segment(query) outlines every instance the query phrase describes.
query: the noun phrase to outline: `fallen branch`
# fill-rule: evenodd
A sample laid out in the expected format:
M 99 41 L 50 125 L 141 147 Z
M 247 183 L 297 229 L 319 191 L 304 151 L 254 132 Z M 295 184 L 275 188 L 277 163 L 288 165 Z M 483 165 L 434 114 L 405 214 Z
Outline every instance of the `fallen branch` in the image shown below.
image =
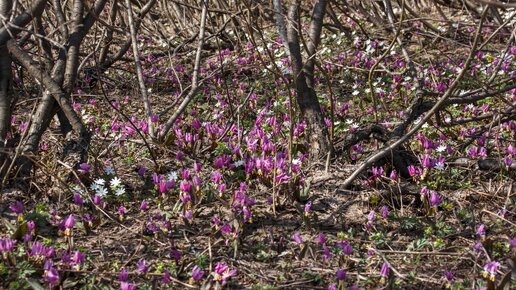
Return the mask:
M 393 143 L 385 147 L 362 163 L 360 167 L 351 174 L 344 182 L 343 187 L 345 188 L 349 188 L 355 179 L 364 171 L 376 162 L 392 153 L 394 149 L 396 149 L 408 140 L 438 111 L 458 85 L 465 74 L 475 54 L 477 45 L 478 45 L 482 27 L 488 10 L 486 6 L 482 14 L 482 17 L 478 26 L 477 29 L 474 41 L 473 46 L 462 70 L 441 98 L 436 103 L 428 113 L 418 124 L 402 137 L 398 139 Z

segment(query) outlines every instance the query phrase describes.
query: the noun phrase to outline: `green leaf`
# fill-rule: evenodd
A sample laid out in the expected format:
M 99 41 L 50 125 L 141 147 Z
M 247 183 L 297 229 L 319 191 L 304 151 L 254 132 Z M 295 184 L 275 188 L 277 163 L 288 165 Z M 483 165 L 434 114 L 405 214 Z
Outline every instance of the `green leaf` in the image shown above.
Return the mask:
M 34 279 L 28 278 L 26 280 L 29 285 L 30 285 L 32 289 L 37 290 L 44 290 L 45 288 Z

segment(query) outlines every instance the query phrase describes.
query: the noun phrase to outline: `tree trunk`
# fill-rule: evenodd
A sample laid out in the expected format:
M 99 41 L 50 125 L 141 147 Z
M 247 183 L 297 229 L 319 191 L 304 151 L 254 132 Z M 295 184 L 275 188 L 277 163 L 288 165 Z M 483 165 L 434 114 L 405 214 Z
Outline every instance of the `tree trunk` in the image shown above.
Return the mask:
M 53 66 L 52 73 L 50 74 L 34 63 L 31 57 L 12 40 L 8 41 L 7 48 L 10 54 L 18 60 L 31 77 L 39 81 L 44 91 L 43 97 L 31 119 L 31 123 L 26 140 L 21 147 L 21 152 L 30 154 L 36 152 L 43 133 L 48 127 L 53 116 L 57 113 L 62 127 L 62 132 L 66 134 L 72 127 L 79 139 L 75 141 L 70 140 L 70 146 L 66 146 L 62 156 L 68 154 L 66 147 L 76 148 L 72 150 L 79 154 L 79 159 L 73 162 L 82 162 L 86 159 L 87 149 L 91 136 L 81 119 L 73 109 L 70 102 L 70 96 L 78 74 L 80 46 L 85 36 L 98 18 L 108 0 L 96 0 L 84 17 L 85 9 L 83 0 L 74 0 L 73 4 L 70 19 L 71 28 L 69 32 L 63 19 L 64 15 L 60 9 L 55 10 L 56 14 L 59 19 L 63 42 L 67 43 L 66 48 L 59 50 L 58 57 Z M 18 161 L 21 177 L 28 176 L 32 167 L 32 162 L 29 158 L 22 156 Z M 44 8 L 44 4 L 40 4 L 38 11 L 40 15 Z M 2 32 L 0 29 L 0 42 L 2 39 Z M 38 0 L 39 3 L 47 1 Z M 59 0 L 53 3 L 58 4 Z
M 12 87 L 11 89 L 12 81 L 12 74 L 11 67 L 12 61 L 5 45 L 0 45 L 0 148 L 5 148 L 7 134 L 10 130 L 11 117 Z M 0 16 L 4 19 L 9 19 L 12 7 L 12 0 L 5 0 L 0 2 Z M 0 151 L 0 168 L 1 172 L 0 177 L 3 177 L 5 168 L 4 164 L 7 159 L 7 155 Z M 0 24 L 0 29 L 3 28 L 3 20 Z
M 320 159 L 326 156 L 333 151 L 329 136 L 329 132 L 324 120 L 322 112 L 314 88 L 314 69 L 315 65 L 314 60 L 317 47 L 320 41 L 320 36 L 322 28 L 322 22 L 326 8 L 326 1 L 318 1 L 315 6 L 310 27 L 310 38 L 307 49 L 309 54 L 309 59 L 304 67 L 303 64 L 298 31 L 300 31 L 299 8 L 299 0 L 290 5 L 288 14 L 289 24 L 287 33 L 288 43 L 292 65 L 293 73 L 295 77 L 296 93 L 296 99 L 300 109 L 302 117 L 307 122 L 308 128 L 308 136 L 310 159 Z

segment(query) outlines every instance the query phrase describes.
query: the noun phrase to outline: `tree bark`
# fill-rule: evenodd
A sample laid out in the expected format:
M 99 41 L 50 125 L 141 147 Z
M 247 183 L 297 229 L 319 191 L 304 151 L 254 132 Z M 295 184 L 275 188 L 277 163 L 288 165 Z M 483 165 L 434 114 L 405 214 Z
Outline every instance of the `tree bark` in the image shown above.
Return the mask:
M 5 44 L 8 40 L 15 36 L 21 31 L 18 27 L 23 27 L 32 21 L 33 17 L 38 17 L 43 13 L 47 0 L 37 0 L 32 3 L 28 9 L 14 19 L 13 22 L 14 25 L 8 24 L 4 27 L 0 27 L 0 46 Z M 5 0 L 1 2 L 3 4 Z
M 12 61 L 5 45 L 0 45 L 0 148 L 5 148 L 6 144 L 7 134 L 10 130 L 11 119 L 12 85 L 12 73 L 11 69 Z M 12 0 L 5 0 L 0 2 L 0 16 L 4 19 L 9 19 L 12 7 Z M 6 162 L 8 158 L 6 154 L 0 151 L 0 171 L 1 169 L 0 177 L 3 177 Z M 0 25 L 0 29 L 4 28 L 1 21 Z
M 53 4 L 59 23 L 62 43 L 66 43 L 65 48 L 59 50 L 57 59 L 53 65 L 51 75 L 36 65 L 28 54 L 22 50 L 14 40 L 9 41 L 7 46 L 10 54 L 16 58 L 34 79 L 38 80 L 44 90 L 42 99 L 31 119 L 31 123 L 26 139 L 21 147 L 21 153 L 35 153 L 43 134 L 48 127 L 53 116 L 57 113 L 62 127 L 63 134 L 68 133 L 70 124 L 79 137 L 75 147 L 79 147 L 80 159 L 85 159 L 90 138 L 90 133 L 72 107 L 69 99 L 78 75 L 79 55 L 81 44 L 85 36 L 98 18 L 108 0 L 96 0 L 84 17 L 85 10 L 84 1 L 80 0 L 74 0 L 70 21 L 71 27 L 69 31 L 61 8 L 56 6 L 61 3 L 56 0 Z M 22 155 L 17 162 L 21 176 L 28 176 L 32 167 L 32 161 Z M 46 1 L 37 1 L 44 3 L 37 6 L 40 10 L 35 9 L 36 4 L 32 5 L 32 9 L 24 14 L 33 16 L 32 12 L 37 12 L 36 17 L 43 12 Z M 16 18 L 26 21 L 22 14 Z M 0 29 L 0 41 L 4 32 Z
M 322 112 L 314 88 L 314 64 L 315 53 L 320 40 L 320 36 L 322 28 L 322 21 L 324 17 L 326 6 L 326 1 L 322 0 L 316 3 L 310 27 L 310 40 L 307 49 L 310 57 L 305 67 L 303 67 L 303 63 L 299 40 L 300 23 L 298 11 L 299 11 L 300 1 L 296 1 L 290 5 L 288 14 L 289 22 L 287 32 L 288 44 L 296 88 L 296 99 L 301 112 L 302 118 L 306 120 L 308 129 L 308 136 L 310 159 L 320 159 L 326 156 L 333 151 L 329 136 L 329 132 L 324 120 Z
M 12 76 L 11 67 L 12 61 L 5 45 L 0 45 L 0 147 L 4 147 L 7 132 L 9 131 L 11 118 L 11 108 L 12 92 L 11 88 L 12 80 Z M 12 0 L 5 0 L 0 2 L 0 16 L 4 19 L 9 19 L 12 7 Z M 1 21 L 0 25 L 0 29 L 4 28 Z

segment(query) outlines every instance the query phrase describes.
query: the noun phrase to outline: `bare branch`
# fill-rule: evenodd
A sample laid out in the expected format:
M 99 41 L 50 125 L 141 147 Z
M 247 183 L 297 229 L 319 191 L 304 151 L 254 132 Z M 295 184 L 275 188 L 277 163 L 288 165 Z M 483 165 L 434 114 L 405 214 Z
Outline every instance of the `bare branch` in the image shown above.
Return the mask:
M 81 119 L 73 109 L 68 98 L 65 96 L 67 95 L 55 81 L 47 74 L 34 65 L 33 61 L 27 53 L 20 49 L 14 40 L 9 40 L 7 43 L 7 47 L 11 55 L 22 64 L 22 65 L 34 79 L 38 80 L 48 92 L 48 93 L 52 95 L 59 105 L 75 130 L 80 134 L 83 135 L 87 133 L 87 129 L 83 124 Z
M 478 26 L 472 48 L 468 57 L 464 64 L 463 68 L 441 98 L 436 103 L 432 108 L 418 124 L 402 137 L 397 140 L 393 143 L 383 148 L 378 152 L 369 158 L 346 179 L 343 184 L 343 188 L 349 188 L 354 180 L 365 170 L 384 157 L 390 154 L 395 149 L 404 143 L 412 136 L 419 131 L 420 128 L 437 112 L 450 96 L 452 92 L 459 84 L 466 72 L 475 54 L 480 37 L 481 30 L 488 10 L 486 6 L 482 14 L 482 17 Z
M 192 82 L 190 90 L 188 94 L 180 105 L 176 111 L 168 120 L 165 124 L 160 136 L 161 139 L 165 138 L 173 125 L 177 119 L 183 112 L 196 94 L 200 87 L 198 84 L 199 76 L 202 47 L 204 42 L 205 28 L 206 18 L 208 6 L 208 0 L 204 0 L 203 10 L 202 10 L 200 27 L 199 34 L 199 40 L 195 60 L 194 64 L 194 68 L 192 78 Z
M 0 29 L 0 45 L 4 45 L 8 40 L 17 35 L 20 31 L 20 29 L 16 27 L 23 27 L 27 25 L 33 18 L 38 16 L 42 14 L 45 6 L 48 0 L 37 0 L 34 2 L 32 2 L 30 7 L 25 12 L 20 15 L 16 17 L 12 23 L 15 27 L 13 27 L 10 23 Z
M 154 127 L 152 120 L 152 111 L 147 92 L 147 89 L 145 85 L 145 81 L 143 76 L 143 72 L 139 56 L 139 52 L 136 33 L 137 34 L 133 17 L 132 5 L 130 0 L 125 1 L 127 8 L 128 20 L 128 24 L 130 31 L 134 62 L 135 63 L 136 71 L 137 76 L 143 103 L 147 119 L 148 128 L 150 137 L 155 138 Z

